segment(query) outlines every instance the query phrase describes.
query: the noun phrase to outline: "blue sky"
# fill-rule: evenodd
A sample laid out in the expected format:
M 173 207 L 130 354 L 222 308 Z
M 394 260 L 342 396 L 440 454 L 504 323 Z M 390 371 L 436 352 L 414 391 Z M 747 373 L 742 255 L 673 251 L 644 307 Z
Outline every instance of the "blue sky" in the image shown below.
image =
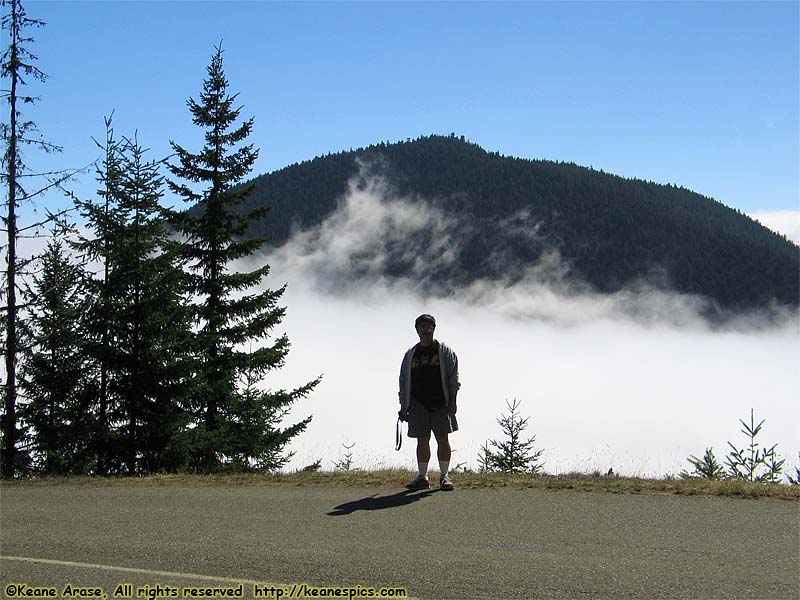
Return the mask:
M 28 163 L 37 168 L 73 168 L 89 164 L 99 154 L 90 137 L 103 138 L 103 117 L 113 112 L 118 135 L 137 135 L 154 159 L 167 155 L 169 139 L 196 151 L 202 142 L 184 102 L 198 95 L 214 45 L 223 40 L 226 73 L 244 108 L 243 115 L 255 117 L 254 143 L 261 150 L 254 175 L 327 153 L 435 133 L 463 135 L 488 150 L 520 157 L 569 161 L 625 176 L 681 185 L 747 212 L 799 210 L 799 14 L 797 2 L 540 3 L 284 2 L 59 2 L 27 0 L 28 15 L 45 21 L 32 47 L 49 79 L 43 86 L 32 86 L 42 101 L 25 114 L 37 121 L 46 139 L 64 147 L 63 154 L 44 159 L 28 151 Z M 72 185 L 80 195 L 93 193 L 93 175 L 85 175 Z M 56 205 L 60 199 L 50 196 L 44 203 Z

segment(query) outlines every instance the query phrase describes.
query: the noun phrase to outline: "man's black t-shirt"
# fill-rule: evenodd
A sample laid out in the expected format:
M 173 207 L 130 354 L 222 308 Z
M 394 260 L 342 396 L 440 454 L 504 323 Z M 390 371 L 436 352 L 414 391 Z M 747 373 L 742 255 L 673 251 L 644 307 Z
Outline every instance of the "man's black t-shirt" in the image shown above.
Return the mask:
M 411 392 L 412 398 L 426 406 L 427 410 L 437 410 L 445 406 L 445 398 L 442 383 L 438 350 L 439 346 L 437 341 L 426 348 L 418 345 L 414 353 L 411 365 Z

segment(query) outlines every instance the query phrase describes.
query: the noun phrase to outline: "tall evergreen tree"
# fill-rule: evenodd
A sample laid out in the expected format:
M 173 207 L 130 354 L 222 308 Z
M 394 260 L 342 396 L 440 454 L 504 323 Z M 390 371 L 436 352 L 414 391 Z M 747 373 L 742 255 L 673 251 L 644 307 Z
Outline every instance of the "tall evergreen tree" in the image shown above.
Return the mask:
M 181 357 L 188 343 L 189 315 L 183 300 L 183 273 L 175 259 L 174 244 L 169 243 L 161 201 L 163 185 L 159 161 L 145 161 L 145 151 L 136 139 L 116 141 L 107 118 L 106 157 L 98 178 L 103 184 L 100 202 L 79 202 L 94 237 L 77 245 L 102 262 L 103 278 L 94 280 L 94 304 L 91 318 L 87 323 L 87 339 L 92 340 L 90 353 L 94 357 L 96 406 L 98 415 L 98 473 L 121 472 L 133 474 L 176 469 L 177 462 L 165 453 L 181 427 L 180 398 L 185 379 Z
M 7 193 L 7 210 L 2 218 L 7 232 L 5 297 L 6 303 L 3 319 L 5 327 L 4 347 L 6 376 L 2 423 L 2 460 L 0 464 L 0 475 L 12 478 L 14 474 L 17 439 L 17 367 L 19 334 L 18 330 L 19 308 L 17 304 L 18 278 L 20 266 L 16 243 L 20 232 L 17 215 L 19 203 L 32 197 L 21 184 L 21 178 L 26 170 L 22 157 L 22 146 L 30 145 L 47 152 L 58 151 L 58 147 L 43 140 L 40 135 L 34 122 L 22 119 L 21 104 L 34 104 L 37 98 L 23 94 L 20 88 L 26 84 L 26 76 L 43 82 L 47 77 L 35 64 L 36 58 L 27 47 L 34 40 L 23 33 L 28 29 L 44 26 L 42 21 L 29 18 L 20 0 L 3 0 L 2 6 L 9 9 L 2 17 L 2 29 L 8 32 L 9 46 L 0 59 L 0 75 L 9 81 L 9 89 L 2 94 L 9 104 L 9 122 L 1 124 L 4 146 L 2 175 Z
M 265 240 L 242 238 L 250 221 L 263 215 L 263 208 L 243 215 L 235 210 L 253 190 L 251 186 L 235 187 L 251 170 L 258 154 L 251 144 L 244 144 L 253 129 L 253 118 L 236 125 L 241 109 L 233 107 L 237 96 L 228 94 L 228 83 L 223 70 L 222 49 L 217 47 L 209 65 L 199 101 L 190 98 L 187 103 L 195 123 L 205 131 L 205 146 L 196 154 L 171 141 L 179 162 L 168 167 L 178 181 L 169 181 L 172 190 L 190 204 L 200 203 L 202 209 L 198 215 L 184 213 L 175 216 L 174 226 L 185 237 L 183 252 L 189 267 L 190 294 L 195 298 L 194 385 L 189 406 L 196 426 L 187 431 L 188 467 L 195 470 L 209 471 L 234 465 L 257 467 L 257 461 L 271 448 L 281 448 L 308 423 L 307 419 L 281 433 L 269 418 L 311 392 L 320 379 L 290 392 L 252 394 L 252 379 L 260 380 L 270 371 L 282 366 L 290 345 L 285 334 L 252 351 L 242 349 L 252 343 L 266 343 L 271 331 L 284 317 L 286 310 L 278 305 L 285 289 L 255 291 L 270 271 L 268 264 L 249 272 L 233 271 L 233 263 L 252 256 Z M 243 390 L 237 382 L 244 373 L 249 373 L 250 385 Z M 253 435 L 240 436 L 242 426 Z M 191 184 L 203 186 L 200 191 L 192 190 Z
M 86 276 L 82 266 L 71 262 L 61 242 L 54 239 L 49 242 L 45 251 L 39 260 L 40 270 L 26 296 L 29 312 L 21 355 L 21 376 L 20 387 L 28 401 L 20 407 L 21 420 L 30 428 L 30 449 L 34 469 L 49 474 L 86 473 L 91 453 L 90 442 L 92 433 L 91 414 L 86 405 L 83 390 L 86 362 L 80 325 L 86 307 L 85 288 L 84 284 Z
M 115 329 L 116 361 L 115 393 L 122 400 L 119 420 L 123 422 L 124 463 L 129 474 L 148 472 L 175 467 L 163 454 L 181 425 L 180 401 L 185 378 L 182 370 L 184 353 L 189 341 L 189 314 L 183 299 L 183 272 L 175 260 L 174 245 L 168 243 L 164 214 L 161 204 L 163 178 L 159 173 L 160 162 L 145 160 L 145 151 L 135 138 L 123 144 L 119 203 L 120 229 L 112 244 L 113 288 L 124 294 L 116 299 Z
M 96 458 L 94 472 L 103 476 L 114 468 L 109 464 L 114 444 L 113 425 L 111 421 L 114 410 L 114 398 L 110 395 L 109 384 L 112 356 L 114 351 L 113 324 L 114 297 L 122 297 L 122 292 L 111 289 L 111 255 L 113 241 L 118 237 L 121 218 L 119 208 L 122 184 L 122 142 L 115 139 L 111 116 L 105 120 L 106 132 L 104 143 L 96 142 L 103 152 L 103 159 L 97 168 L 98 195 L 99 201 L 75 199 L 76 206 L 86 221 L 90 237 L 81 237 L 80 241 L 74 244 L 76 250 L 82 253 L 86 260 L 98 265 L 101 276 L 92 277 L 88 282 L 88 292 L 91 302 L 85 315 L 83 329 L 86 341 L 85 349 L 89 360 L 86 373 L 87 389 L 93 412 L 96 416 L 94 433 L 92 437 Z

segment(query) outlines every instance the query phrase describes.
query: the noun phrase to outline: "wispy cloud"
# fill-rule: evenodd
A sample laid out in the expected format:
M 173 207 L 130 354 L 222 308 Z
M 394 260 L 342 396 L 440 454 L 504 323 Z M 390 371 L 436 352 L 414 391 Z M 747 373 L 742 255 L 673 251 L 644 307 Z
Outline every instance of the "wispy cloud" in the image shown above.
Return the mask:
M 372 284 L 383 279 L 388 265 L 400 264 L 406 268 L 415 284 L 420 285 L 428 280 L 438 269 L 452 265 L 458 260 L 460 243 L 456 233 L 455 222 L 442 211 L 417 198 L 396 196 L 388 182 L 380 177 L 371 177 L 363 175 L 349 181 L 348 191 L 335 212 L 314 228 L 294 231 L 287 243 L 269 254 L 268 261 L 282 271 L 300 274 L 308 281 L 330 293 L 349 292 L 367 282 Z

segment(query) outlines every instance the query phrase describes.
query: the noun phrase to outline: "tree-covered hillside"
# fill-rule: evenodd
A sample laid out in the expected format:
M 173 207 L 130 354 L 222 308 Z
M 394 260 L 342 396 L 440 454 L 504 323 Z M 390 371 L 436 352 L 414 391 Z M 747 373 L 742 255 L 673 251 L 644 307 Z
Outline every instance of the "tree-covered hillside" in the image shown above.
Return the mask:
M 517 279 L 546 252 L 557 251 L 569 268 L 566 278 L 587 283 L 599 292 L 612 292 L 642 281 L 679 292 L 707 296 L 724 308 L 738 310 L 765 306 L 774 303 L 798 306 L 799 247 L 736 210 L 684 188 L 625 178 L 569 163 L 511 158 L 487 151 L 453 135 L 427 137 L 319 157 L 254 179 L 255 190 L 241 209 L 247 211 L 264 204 L 274 209 L 250 229 L 252 235 L 269 236 L 274 247 L 287 241 L 292 227 L 311 228 L 333 212 L 354 177 L 363 175 L 364 169 L 389 181 L 398 197 L 423 198 L 455 219 L 459 242 L 458 261 L 439 267 L 433 275 L 448 288 L 482 278 Z M 386 262 L 387 275 L 404 275 L 408 272 L 407 253 L 399 252 Z M 425 243 L 424 237 L 409 242 Z

